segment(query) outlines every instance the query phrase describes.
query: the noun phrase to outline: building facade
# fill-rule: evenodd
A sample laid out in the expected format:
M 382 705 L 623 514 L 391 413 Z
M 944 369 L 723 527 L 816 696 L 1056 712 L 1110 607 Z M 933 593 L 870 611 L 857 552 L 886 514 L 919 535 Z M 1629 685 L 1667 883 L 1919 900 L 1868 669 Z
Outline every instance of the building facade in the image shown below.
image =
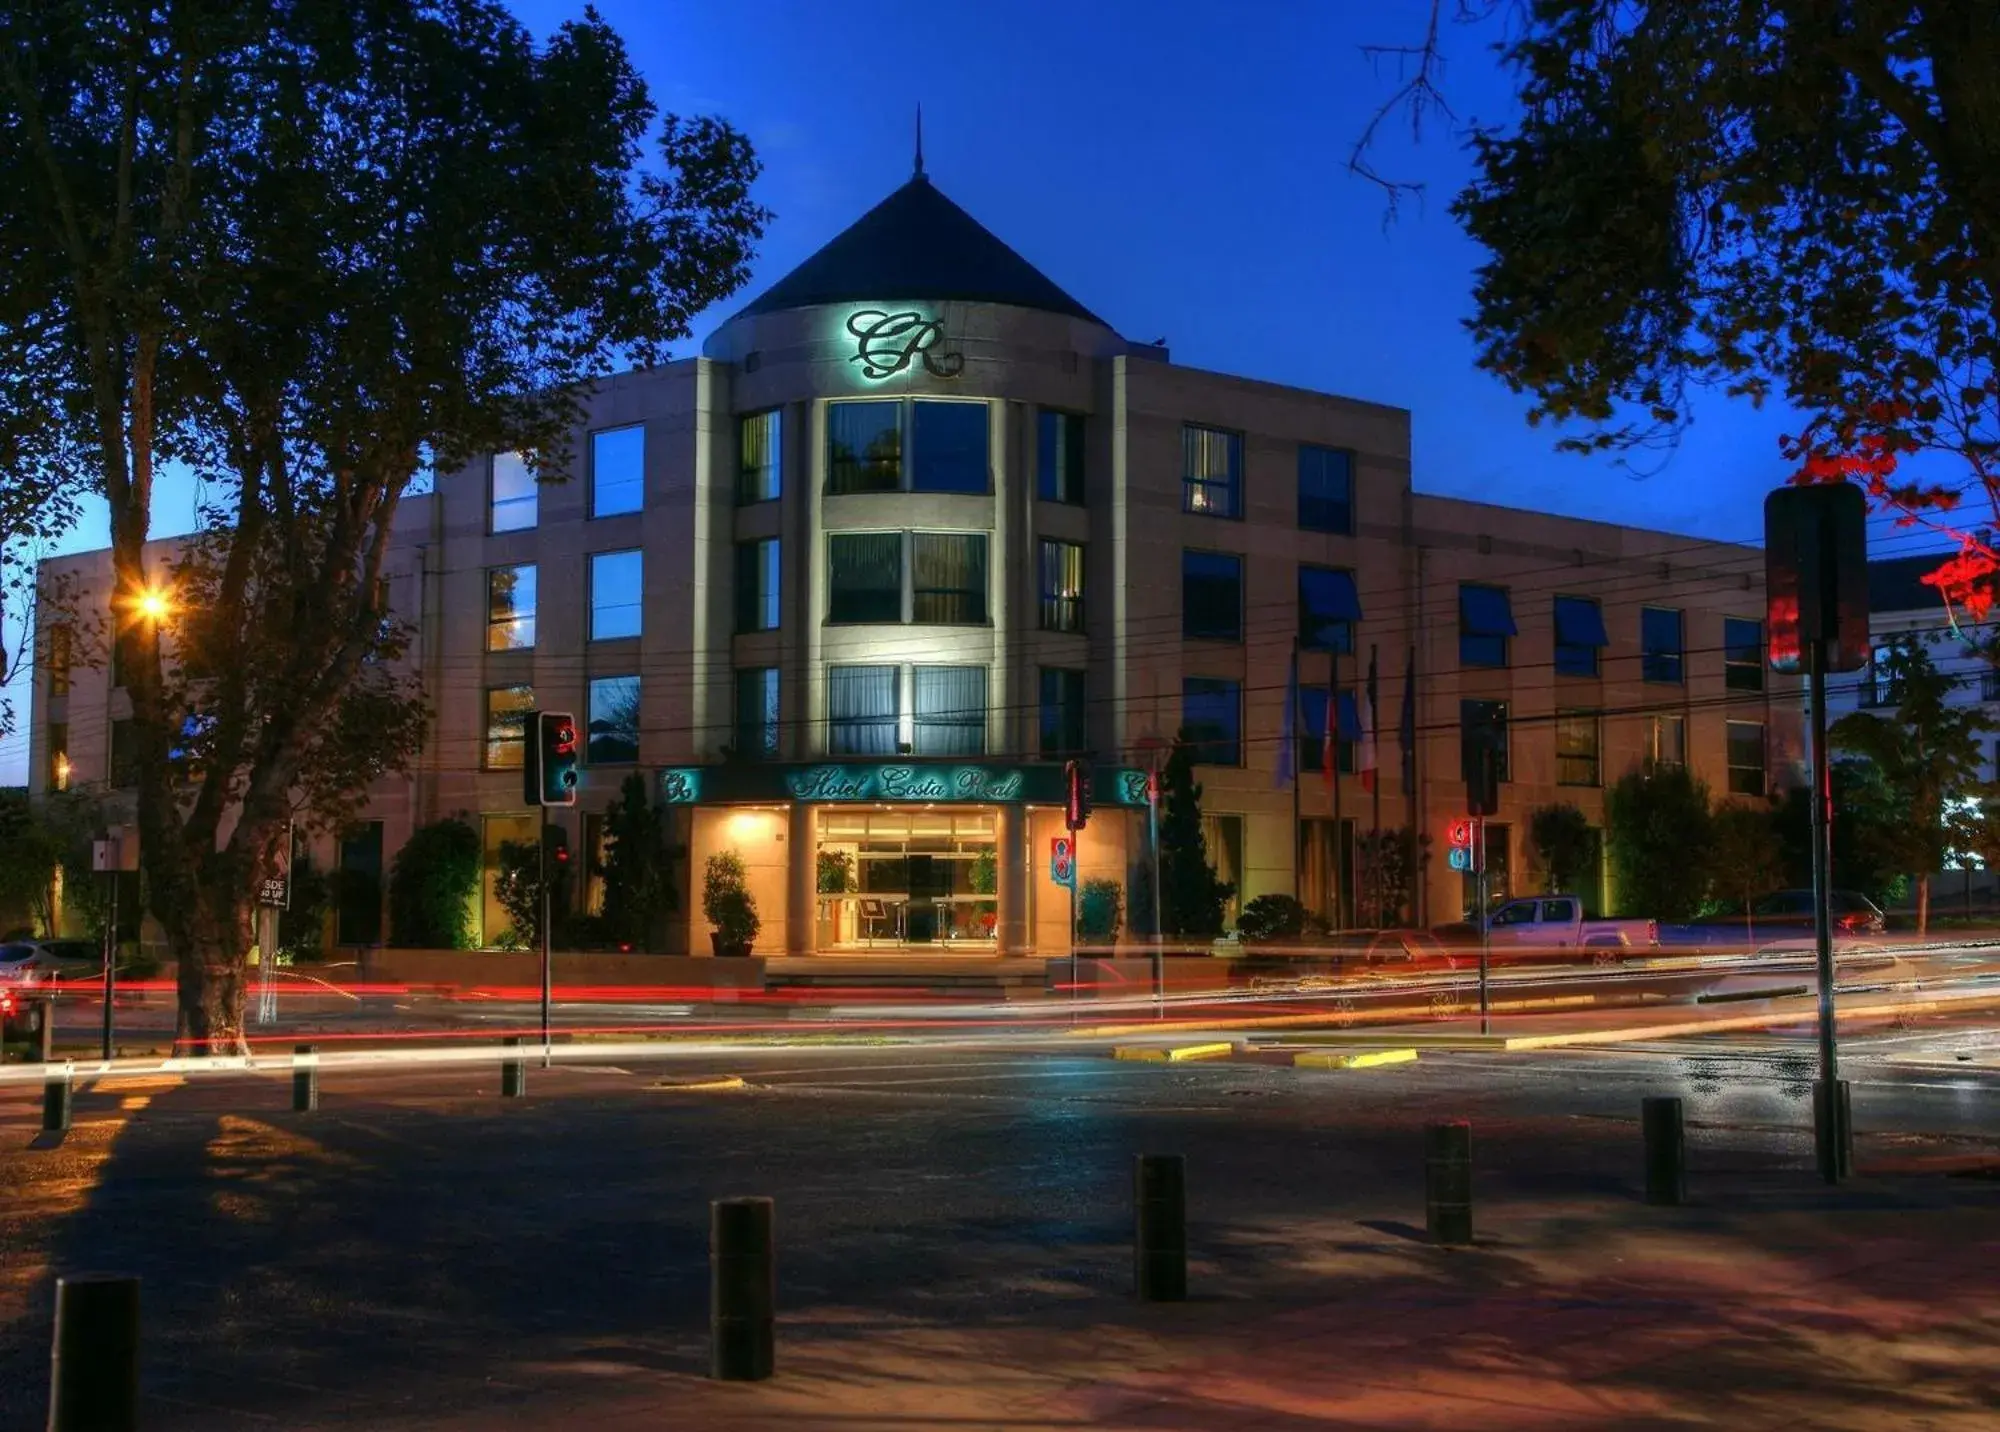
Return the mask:
M 1461 733 L 1481 718 L 1504 724 L 1502 800 L 1488 840 L 1494 893 L 1532 886 L 1531 811 L 1568 801 L 1601 827 L 1604 787 L 1646 762 L 1687 762 L 1716 789 L 1754 799 L 1795 777 L 1800 759 L 1796 693 L 1764 670 L 1762 556 L 1754 549 L 1421 494 L 1412 489 L 1408 411 L 1175 365 L 1163 347 L 1126 341 L 918 175 L 716 331 L 699 357 L 609 378 L 591 396 L 569 460 L 534 476 L 520 456 L 501 453 L 441 477 L 401 512 L 389 580 L 437 715 L 414 774 L 379 791 L 366 822 L 323 858 L 379 873 L 414 825 L 461 811 L 481 825 L 489 869 L 481 921 L 490 942 L 506 921 L 491 892 L 501 844 L 534 836 L 519 777 L 528 710 L 573 710 L 586 734 L 579 809 L 558 814 L 574 847 L 595 849 L 607 805 L 635 771 L 673 808 L 683 846 L 681 947 L 708 948 L 698 892 L 709 856 L 737 852 L 763 923 L 760 952 L 1067 950 L 1071 892 L 1052 877 L 1066 760 L 1088 760 L 1095 811 L 1074 847 L 1080 879 L 1118 882 L 1133 930 L 1150 929 L 1148 774 L 1177 737 L 1195 744 L 1209 857 L 1237 895 L 1293 894 L 1342 925 L 1372 914 L 1355 903 L 1356 842 L 1371 829 L 1411 828 L 1433 840 L 1411 903 L 1424 924 L 1459 919 L 1474 891 L 1444 860 L 1444 827 L 1464 810 Z M 68 670 L 36 685 L 35 781 L 111 781 L 120 695 L 105 672 Z M 341 944 L 382 935 L 361 909 L 341 912 Z M 90 581 L 96 554 L 61 561 Z

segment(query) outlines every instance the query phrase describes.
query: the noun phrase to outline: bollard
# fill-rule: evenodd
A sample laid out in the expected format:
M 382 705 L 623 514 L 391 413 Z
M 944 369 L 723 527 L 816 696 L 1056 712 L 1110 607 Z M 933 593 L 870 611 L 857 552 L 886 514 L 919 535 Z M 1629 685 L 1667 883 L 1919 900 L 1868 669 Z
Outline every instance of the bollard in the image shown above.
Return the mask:
M 1677 1206 L 1687 1202 L 1683 1105 L 1680 1097 L 1645 1097 L 1642 1101 L 1642 1123 L 1645 1164 L 1645 1202 L 1650 1205 Z
M 525 1096 L 525 1062 L 517 1057 L 503 1058 L 501 1076 L 501 1097 L 506 1098 L 519 1098 Z M 502 1039 L 503 1048 L 518 1049 L 521 1043 L 520 1036 L 509 1036 Z
M 775 1268 L 772 1199 L 762 1197 L 720 1199 L 711 1203 L 711 1377 L 720 1380 L 762 1381 L 773 1376 L 775 1344 Z
M 1473 1242 L 1471 1183 L 1471 1129 L 1468 1121 L 1455 1121 L 1429 1125 L 1426 1131 L 1426 1191 L 1428 1232 L 1436 1242 L 1447 1245 L 1466 1244 Z
M 312 1044 L 300 1044 L 295 1047 L 295 1057 L 293 1075 L 293 1110 L 297 1112 L 309 1112 L 317 1109 L 319 1096 L 317 1051 Z
M 138 1425 L 139 1352 L 139 1278 L 115 1275 L 83 1275 L 60 1278 L 57 1283 L 47 1432 L 136 1432 Z
M 53 997 L 40 1001 L 41 1015 L 38 1024 L 37 1044 L 40 1062 L 46 1064 L 53 1062 L 53 1048 L 55 1017 L 55 1002 Z
M 1135 1294 L 1144 1301 L 1184 1301 L 1187 1295 L 1187 1254 L 1185 1157 L 1180 1155 L 1137 1155 L 1134 1167 L 1134 1250 Z
M 1849 1080 L 1835 1080 L 1836 1099 L 1834 1107 L 1835 1119 L 1832 1138 L 1828 1139 L 1821 1131 L 1827 1127 L 1828 1113 L 1825 1080 L 1814 1081 L 1813 1089 L 1814 1115 L 1819 1171 L 1826 1182 L 1833 1183 L 1851 1176 L 1853 1171 L 1853 1129 Z M 1826 1159 L 1829 1148 L 1835 1160 L 1835 1167 L 1828 1169 Z
M 72 1068 L 67 1062 L 59 1067 L 49 1066 L 45 1077 L 42 1126 L 44 1132 L 67 1132 L 71 1125 L 72 1087 Z

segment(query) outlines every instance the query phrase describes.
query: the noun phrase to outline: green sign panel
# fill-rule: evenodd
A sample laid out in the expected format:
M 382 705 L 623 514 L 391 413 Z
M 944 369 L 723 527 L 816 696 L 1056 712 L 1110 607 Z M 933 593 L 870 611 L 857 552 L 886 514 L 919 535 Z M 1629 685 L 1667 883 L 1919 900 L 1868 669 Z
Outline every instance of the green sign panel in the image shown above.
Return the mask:
M 908 761 L 888 763 L 838 762 L 791 764 L 749 764 L 665 769 L 660 774 L 661 799 L 668 804 L 729 803 L 773 801 L 844 802 L 1060 804 L 1064 797 L 1064 771 L 1060 764 L 986 765 Z M 1146 773 L 1134 769 L 1099 767 L 1092 771 L 1092 798 L 1098 806 L 1145 806 Z

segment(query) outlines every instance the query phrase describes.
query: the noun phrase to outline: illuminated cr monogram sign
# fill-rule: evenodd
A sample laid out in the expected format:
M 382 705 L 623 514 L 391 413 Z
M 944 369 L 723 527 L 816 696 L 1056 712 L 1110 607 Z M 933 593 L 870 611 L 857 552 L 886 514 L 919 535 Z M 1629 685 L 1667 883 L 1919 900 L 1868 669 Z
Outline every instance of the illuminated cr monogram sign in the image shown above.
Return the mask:
M 849 361 L 860 366 L 863 377 L 878 381 L 908 370 L 919 361 L 931 375 L 943 378 L 957 377 L 963 370 L 963 354 L 933 352 L 943 339 L 942 323 L 913 310 L 892 313 L 879 310 L 860 310 L 848 316 L 844 327 L 854 342 L 854 352 Z

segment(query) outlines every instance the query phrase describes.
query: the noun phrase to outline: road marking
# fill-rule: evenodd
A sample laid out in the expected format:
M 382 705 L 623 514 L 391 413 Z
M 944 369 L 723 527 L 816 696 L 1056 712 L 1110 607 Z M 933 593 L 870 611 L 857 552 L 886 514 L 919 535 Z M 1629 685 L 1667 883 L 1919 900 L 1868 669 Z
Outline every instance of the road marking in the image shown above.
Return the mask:
M 128 1075 L 105 1075 L 95 1080 L 91 1087 L 93 1092 L 113 1093 L 149 1094 L 172 1091 L 184 1087 L 187 1081 L 180 1076 Z
M 1309 1051 L 1296 1054 L 1293 1061 L 1295 1067 L 1322 1069 L 1361 1069 L 1413 1062 L 1418 1059 L 1418 1052 L 1414 1047 L 1384 1050 L 1347 1052 Z
M 1168 1047 L 1156 1046 L 1129 1046 L 1115 1047 L 1111 1054 L 1115 1060 L 1145 1062 L 1181 1062 L 1200 1059 L 1223 1058 L 1235 1053 L 1235 1045 L 1230 1042 L 1210 1042 Z
M 710 1076 L 684 1079 L 664 1079 L 653 1082 L 648 1088 L 672 1092 L 713 1092 L 743 1090 L 749 1087 L 742 1077 L 734 1075 Z

